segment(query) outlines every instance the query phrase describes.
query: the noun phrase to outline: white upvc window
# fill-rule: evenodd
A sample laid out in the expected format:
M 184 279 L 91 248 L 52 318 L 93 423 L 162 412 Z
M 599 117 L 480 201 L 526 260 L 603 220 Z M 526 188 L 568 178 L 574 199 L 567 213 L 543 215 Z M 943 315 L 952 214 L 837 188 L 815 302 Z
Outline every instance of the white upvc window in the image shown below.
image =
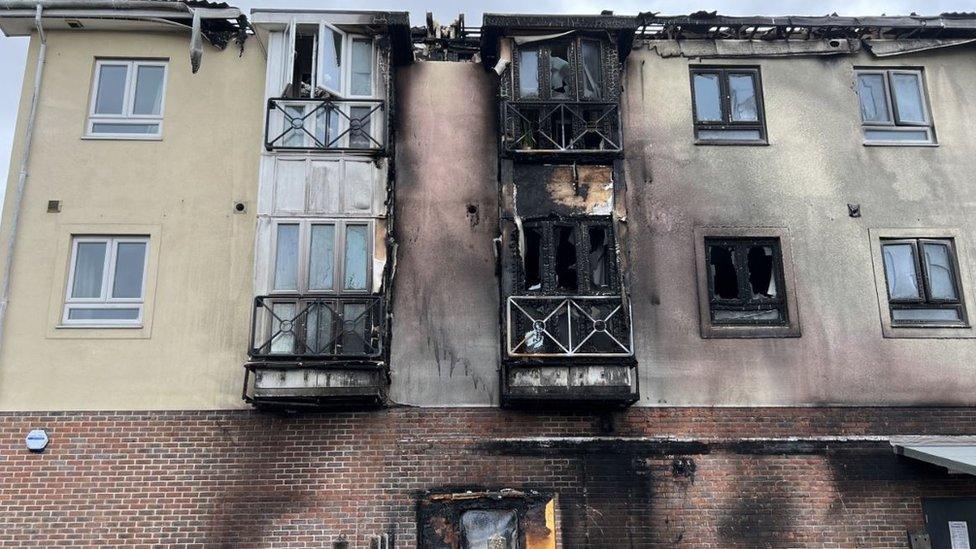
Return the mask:
M 162 134 L 165 88 L 168 70 L 166 61 L 98 59 L 96 63 L 85 137 L 123 139 L 158 139 Z
M 864 139 L 864 144 L 889 145 L 934 145 L 936 140 L 924 83 L 923 71 L 915 69 L 858 69 L 856 72 L 858 93 Z
M 337 220 L 283 219 L 275 222 L 273 235 L 274 243 L 272 255 L 272 290 L 273 294 L 340 293 L 367 293 L 370 289 L 373 248 L 372 240 L 373 226 L 370 220 Z
M 314 88 L 319 87 L 340 98 L 373 98 L 376 94 L 375 72 L 376 58 L 376 48 L 372 37 L 348 33 L 326 22 L 319 23 L 315 47 L 308 47 L 307 41 L 314 30 L 309 31 L 309 25 L 292 22 L 287 33 L 289 65 L 288 75 L 290 80 L 301 80 L 290 82 L 296 91 L 308 86 L 314 96 Z M 299 91 L 295 95 L 302 95 L 305 91 Z
M 62 317 L 62 324 L 67 326 L 124 327 L 139 326 L 142 321 L 145 293 L 149 238 L 142 236 L 73 236 L 65 304 Z

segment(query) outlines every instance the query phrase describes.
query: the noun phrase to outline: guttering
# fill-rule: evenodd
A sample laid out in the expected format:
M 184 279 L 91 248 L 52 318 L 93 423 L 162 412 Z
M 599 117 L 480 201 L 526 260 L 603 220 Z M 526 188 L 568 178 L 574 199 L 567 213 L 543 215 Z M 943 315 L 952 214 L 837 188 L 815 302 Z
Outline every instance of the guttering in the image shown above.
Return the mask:
M 15 192 L 10 231 L 5 252 L 2 288 L 0 292 L 0 349 L 2 349 L 6 312 L 9 300 L 10 286 L 15 245 L 24 191 L 28 177 L 28 169 L 40 92 L 43 70 L 46 58 L 46 37 L 42 23 L 42 14 L 43 8 L 41 3 L 36 3 L 35 23 L 40 41 L 39 51 L 36 65 L 30 110 L 25 131 L 24 144 L 18 181 Z

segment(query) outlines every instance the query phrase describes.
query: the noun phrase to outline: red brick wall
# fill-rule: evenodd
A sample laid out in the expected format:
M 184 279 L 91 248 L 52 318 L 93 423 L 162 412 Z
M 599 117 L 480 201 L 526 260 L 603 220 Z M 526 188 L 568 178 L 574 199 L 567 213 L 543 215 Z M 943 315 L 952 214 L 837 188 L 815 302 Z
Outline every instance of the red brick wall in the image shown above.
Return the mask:
M 907 531 L 922 529 L 921 496 L 976 496 L 976 480 L 895 455 L 885 441 L 752 440 L 761 437 L 865 437 L 896 434 L 976 434 L 976 408 L 635 409 L 609 414 L 548 414 L 479 409 L 400 409 L 385 411 L 290 417 L 278 417 L 250 411 L 216 412 L 0 413 L 0 546 L 191 544 L 318 547 L 345 535 L 354 547 L 366 547 L 370 534 L 394 533 L 397 547 L 416 546 L 416 500 L 426 490 L 521 488 L 557 495 L 562 547 L 907 547 Z M 31 428 L 46 428 L 52 441 L 44 454 L 28 453 L 23 439 Z M 692 459 L 695 468 L 675 471 L 675 457 Z

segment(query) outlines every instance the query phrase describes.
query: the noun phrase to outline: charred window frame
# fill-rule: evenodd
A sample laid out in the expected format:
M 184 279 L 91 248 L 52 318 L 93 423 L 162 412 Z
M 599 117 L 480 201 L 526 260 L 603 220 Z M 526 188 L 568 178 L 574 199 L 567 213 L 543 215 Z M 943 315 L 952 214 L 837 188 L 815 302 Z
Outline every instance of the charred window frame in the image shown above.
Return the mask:
M 964 233 L 958 228 L 873 228 L 869 229 L 871 259 L 874 273 L 882 333 L 885 338 L 926 338 L 967 339 L 976 338 L 976 331 L 969 316 L 976 308 L 972 292 L 966 292 L 966 281 L 973 280 L 970 260 L 964 245 Z M 926 247 L 935 247 L 932 251 L 945 251 L 940 257 L 925 257 Z
M 518 46 L 514 56 L 513 85 L 516 99 L 520 101 L 604 101 L 607 96 L 606 83 L 605 40 L 589 37 L 579 37 L 572 39 L 557 39 Z
M 798 337 L 800 333 L 790 246 L 787 230 L 778 228 L 697 228 L 695 237 L 698 280 L 701 335 L 705 338 L 741 338 Z
M 520 290 L 528 294 L 573 295 L 609 295 L 619 292 L 616 245 L 611 217 L 582 219 L 551 219 L 525 221 L 522 226 L 523 252 L 521 277 L 518 285 Z
M 760 71 L 759 67 L 715 67 L 697 66 L 690 69 L 691 96 L 695 138 L 697 144 L 755 145 L 768 145 Z M 733 102 L 737 94 L 745 92 L 751 87 L 751 96 L 745 94 L 741 101 Z

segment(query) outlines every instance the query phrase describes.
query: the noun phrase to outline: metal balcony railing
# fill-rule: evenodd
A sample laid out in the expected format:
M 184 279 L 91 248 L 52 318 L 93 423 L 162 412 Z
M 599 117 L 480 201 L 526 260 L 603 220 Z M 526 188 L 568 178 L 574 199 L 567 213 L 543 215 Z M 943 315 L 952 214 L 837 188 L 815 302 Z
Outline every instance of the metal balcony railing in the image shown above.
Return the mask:
M 252 320 L 250 355 L 252 359 L 309 360 L 340 360 L 373 359 L 380 357 L 384 342 L 384 325 L 383 302 L 380 296 L 260 296 L 255 298 Z
M 621 149 L 619 108 L 616 103 L 578 102 L 505 101 L 502 107 L 503 146 L 507 152 L 530 153 L 619 153 Z
M 268 100 L 265 128 L 265 150 L 373 152 L 383 151 L 385 147 L 385 118 L 383 101 L 366 99 L 347 100 L 331 98 L 273 98 Z
M 507 302 L 507 352 L 510 357 L 622 357 L 633 355 L 630 306 L 625 304 L 620 296 L 511 296 Z

